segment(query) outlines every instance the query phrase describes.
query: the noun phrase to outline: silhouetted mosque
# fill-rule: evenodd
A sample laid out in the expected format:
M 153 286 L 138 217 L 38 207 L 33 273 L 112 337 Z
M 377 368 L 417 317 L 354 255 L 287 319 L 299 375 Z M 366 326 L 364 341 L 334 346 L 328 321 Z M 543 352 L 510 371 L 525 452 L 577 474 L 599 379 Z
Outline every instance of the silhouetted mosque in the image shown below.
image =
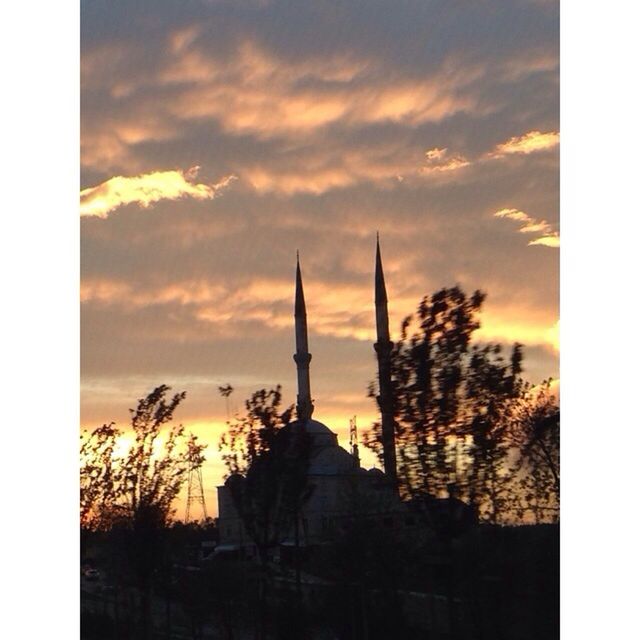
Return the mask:
M 377 355 L 380 393 L 378 402 L 381 413 L 384 470 L 362 468 L 356 449 L 351 453 L 339 445 L 337 436 L 328 426 L 313 418 L 314 408 L 311 394 L 310 375 L 311 355 L 308 348 L 307 317 L 300 264 L 297 260 L 295 295 L 295 330 L 296 352 L 293 357 L 297 368 L 297 419 L 288 426 L 290 430 L 303 429 L 310 437 L 310 456 L 308 470 L 308 483 L 313 489 L 308 499 L 301 507 L 298 544 L 311 546 L 336 539 L 346 528 L 356 513 L 380 526 L 394 529 L 404 526 L 408 518 L 406 506 L 399 498 L 397 490 L 396 463 L 390 357 L 393 345 L 390 339 L 387 296 L 379 244 L 377 240 L 375 271 L 375 301 L 377 341 L 374 346 Z M 252 556 L 256 552 L 236 508 L 227 482 L 218 488 L 220 551 L 242 550 Z M 294 544 L 292 531 L 282 535 L 281 546 Z

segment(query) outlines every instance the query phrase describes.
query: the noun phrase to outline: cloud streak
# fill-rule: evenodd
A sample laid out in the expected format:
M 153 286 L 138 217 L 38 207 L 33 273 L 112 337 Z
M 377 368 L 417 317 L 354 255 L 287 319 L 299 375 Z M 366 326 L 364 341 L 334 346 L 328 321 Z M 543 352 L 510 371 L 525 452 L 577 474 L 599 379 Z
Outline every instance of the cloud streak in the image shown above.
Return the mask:
M 547 150 L 554 148 L 559 144 L 559 133 L 553 131 L 544 133 L 534 130 L 522 135 L 512 137 L 504 143 L 499 144 L 489 156 L 492 158 L 501 158 L 505 156 L 517 154 L 524 155 Z
M 529 241 L 528 245 L 533 246 L 538 245 L 558 248 L 560 245 L 560 239 L 558 231 L 549 223 L 544 220 L 538 220 L 519 210 L 511 208 L 505 208 L 494 213 L 494 217 L 510 219 L 522 223 L 522 225 L 519 230 L 520 233 L 541 233 L 541 236 L 533 240 Z
M 251 134 L 263 139 L 276 137 L 289 139 L 334 125 L 347 129 L 389 122 L 414 125 L 427 122 L 438 122 L 458 112 L 468 112 L 477 109 L 474 98 L 465 94 L 465 88 L 476 77 L 463 70 L 442 69 L 425 78 L 390 78 L 385 73 L 384 65 L 372 58 L 362 59 L 335 54 L 328 59 L 322 56 L 298 60 L 279 56 L 256 42 L 245 40 L 225 62 L 197 50 L 180 51 L 167 69 L 160 71 L 158 82 L 169 87 L 189 81 L 182 93 L 167 103 L 168 110 L 176 117 L 184 120 L 214 119 L 226 132 L 241 135 Z
M 169 309 L 182 308 L 183 319 L 189 318 L 189 328 L 180 334 L 180 340 L 200 341 L 206 336 L 244 338 L 248 333 L 248 325 L 253 326 L 252 333 L 260 336 L 277 331 L 291 332 L 293 323 L 291 304 L 293 285 L 291 280 L 278 277 L 256 277 L 247 281 L 222 284 L 214 280 L 198 278 L 173 283 L 169 285 L 133 284 L 122 280 L 108 279 L 84 280 L 81 289 L 81 302 L 86 305 L 97 305 L 101 308 L 118 307 L 128 311 L 166 308 L 160 314 L 170 314 Z M 309 293 L 307 302 L 311 333 L 315 336 L 324 336 L 372 343 L 376 340 L 371 282 L 330 283 L 306 277 L 305 286 Z M 529 345 L 542 345 L 557 352 L 559 340 L 558 326 L 550 312 L 538 312 L 526 307 L 512 307 L 491 303 L 483 314 L 478 339 L 511 343 L 516 341 Z M 399 325 L 401 319 L 414 312 L 418 296 L 411 292 L 394 292 L 391 308 L 393 331 Z
M 82 190 L 80 194 L 80 217 L 90 217 L 107 218 L 111 212 L 122 206 L 134 203 L 144 208 L 148 208 L 158 201 L 167 199 L 172 200 L 189 197 L 199 200 L 212 199 L 235 179 L 235 175 L 227 176 L 215 184 L 207 184 L 194 182 L 200 169 L 196 166 L 186 171 L 178 170 L 153 172 L 131 177 L 115 176 L 97 186 Z
M 514 155 L 526 155 L 551 149 L 559 144 L 559 134 L 555 132 L 542 133 L 536 130 L 518 136 L 514 136 L 505 142 L 497 145 L 490 151 L 473 157 L 467 157 L 460 153 L 452 152 L 447 148 L 434 147 L 425 152 L 425 162 L 418 172 L 423 175 L 430 175 L 454 171 L 485 161 L 491 161 Z M 526 232 L 538 230 L 532 228 L 526 230 Z M 535 244 L 544 244 L 536 241 Z
M 440 149 L 436 147 L 425 152 L 426 164 L 421 168 L 420 172 L 424 174 L 453 171 L 469 166 L 471 163 L 467 158 L 459 154 L 451 154 L 447 148 Z

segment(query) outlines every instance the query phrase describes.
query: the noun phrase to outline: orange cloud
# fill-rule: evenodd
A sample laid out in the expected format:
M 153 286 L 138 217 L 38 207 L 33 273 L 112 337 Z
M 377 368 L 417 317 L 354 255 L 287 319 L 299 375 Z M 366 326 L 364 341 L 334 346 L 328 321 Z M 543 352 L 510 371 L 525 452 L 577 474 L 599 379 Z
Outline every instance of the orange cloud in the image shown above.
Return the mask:
M 126 204 L 136 203 L 145 208 L 163 199 L 175 200 L 185 197 L 191 197 L 201 200 L 214 198 L 220 190 L 229 185 L 237 176 L 231 175 L 214 184 L 195 183 L 199 167 L 194 167 L 185 172 L 180 170 L 154 172 L 131 177 L 115 176 L 97 186 L 82 190 L 80 194 L 80 216 L 107 218 L 110 212 Z
M 520 136 L 516 136 L 503 143 L 496 146 L 493 152 L 489 154 L 489 157 L 498 158 L 508 155 L 517 154 L 523 154 L 527 155 L 531 153 L 547 150 L 553 148 L 559 144 L 559 132 L 549 132 L 543 133 L 539 131 L 535 130 Z
M 476 106 L 474 101 L 461 95 L 459 89 L 471 80 L 463 74 L 455 74 L 446 69 L 436 76 L 418 82 L 379 80 L 384 71 L 374 59 L 358 59 L 345 54 L 307 59 L 282 58 L 250 41 L 245 41 L 237 48 L 233 57 L 220 61 L 188 47 L 177 47 L 175 61 L 160 73 L 158 80 L 165 84 L 192 82 L 182 93 L 166 103 L 167 111 L 183 120 L 216 119 L 226 131 L 234 133 L 252 133 L 262 138 L 285 137 L 315 130 L 340 122 L 344 126 L 360 126 L 364 123 L 403 122 L 414 124 L 439 121 L 455 112 L 472 110 Z
M 97 302 L 105 304 L 116 304 L 131 308 L 142 307 L 175 302 L 184 305 L 192 304 L 197 305 L 220 301 L 227 294 L 227 290 L 222 285 L 201 280 L 175 283 L 150 288 L 142 287 L 138 290 L 128 283 L 111 279 L 98 278 L 84 280 L 81 285 L 80 294 L 81 302 Z
M 426 164 L 419 169 L 421 174 L 433 174 L 457 170 L 469 166 L 474 163 L 499 159 L 508 155 L 519 154 L 527 154 L 552 148 L 559 144 L 559 134 L 555 132 L 542 133 L 538 131 L 532 131 L 522 135 L 510 138 L 507 142 L 497 145 L 493 151 L 472 158 L 468 158 L 460 154 L 450 152 L 448 148 L 432 148 L 425 152 Z M 522 228 L 522 232 L 532 232 L 536 230 L 532 228 L 526 231 Z M 522 214 L 526 220 L 530 220 L 526 214 Z M 536 241 L 535 244 L 544 244 Z M 511 219 L 516 219 L 512 214 Z
M 243 181 L 249 184 L 260 193 L 276 192 L 289 195 L 297 193 L 321 194 L 331 190 L 343 188 L 365 182 L 372 182 L 389 187 L 397 185 L 399 178 L 416 176 L 416 154 L 406 152 L 393 143 L 378 143 L 365 148 L 343 150 L 315 148 L 309 151 L 302 162 L 292 162 L 286 157 L 278 163 L 266 164 L 251 163 L 238 169 Z
M 135 287 L 118 281 L 98 279 L 84 281 L 81 288 L 82 302 L 118 306 L 129 309 L 171 304 L 188 306 L 194 319 L 209 326 L 218 335 L 242 335 L 245 329 L 242 323 L 252 322 L 274 330 L 291 330 L 293 323 L 291 304 L 293 289 L 290 279 L 257 277 L 240 285 L 235 281 L 226 285 L 201 279 L 184 281 L 154 287 L 146 286 Z M 304 282 L 308 292 L 307 304 L 312 334 L 370 342 L 375 341 L 375 329 L 373 299 L 370 283 L 328 283 L 307 277 Z M 545 345 L 557 350 L 558 328 L 549 322 L 548 314 L 532 314 L 531 309 L 491 309 L 482 315 L 482 327 L 478 333 L 478 339 Z M 391 309 L 391 327 L 395 335 L 402 319 L 413 312 L 419 296 L 412 290 L 394 291 Z M 202 324 L 193 333 L 194 339 L 201 339 Z
M 278 192 L 289 195 L 297 193 L 304 193 L 321 194 L 329 190 L 337 188 L 343 188 L 354 184 L 361 179 L 357 172 L 352 171 L 345 167 L 332 167 L 310 169 L 302 167 L 297 168 L 292 167 L 282 171 L 274 170 L 268 167 L 252 167 L 244 171 L 247 180 L 259 193 Z
M 466 167 L 478 162 L 498 159 L 511 154 L 526 154 L 551 148 L 558 144 L 559 138 L 558 134 L 554 132 L 544 133 L 537 131 L 532 131 L 521 136 L 513 137 L 505 143 L 497 145 L 494 150 L 483 155 L 469 158 L 457 153 L 450 152 L 448 148 L 441 148 L 435 147 L 426 151 L 425 156 L 426 160 L 425 165 L 420 168 L 419 173 L 423 175 L 435 174 L 453 171 Z M 533 232 L 537 230 L 532 227 L 522 232 Z M 527 215 L 522 213 L 523 220 L 530 221 Z M 508 217 L 515 218 L 515 210 L 511 210 L 514 214 Z M 543 244 L 536 241 L 535 244 Z
M 421 168 L 420 172 L 424 174 L 436 172 L 442 172 L 453 171 L 470 165 L 471 163 L 468 159 L 463 156 L 449 153 L 448 148 L 434 148 L 425 152 L 426 161 L 426 165 Z
M 87 302 L 91 301 L 105 303 L 109 304 L 117 300 L 127 300 L 131 294 L 131 286 L 124 282 L 111 279 L 100 278 L 89 280 L 83 280 L 80 289 L 80 298 L 81 302 Z
M 557 248 L 561 247 L 560 246 L 560 240 L 559 235 L 555 234 L 541 237 L 535 240 L 529 242 L 529 245 L 539 245 Z
M 519 230 L 522 233 L 542 233 L 542 236 L 533 240 L 528 243 L 530 246 L 535 245 L 539 245 L 559 248 L 560 244 L 559 233 L 555 230 L 551 224 L 544 220 L 536 220 L 524 212 L 513 208 L 506 208 L 493 213 L 495 217 L 511 219 L 523 223 Z

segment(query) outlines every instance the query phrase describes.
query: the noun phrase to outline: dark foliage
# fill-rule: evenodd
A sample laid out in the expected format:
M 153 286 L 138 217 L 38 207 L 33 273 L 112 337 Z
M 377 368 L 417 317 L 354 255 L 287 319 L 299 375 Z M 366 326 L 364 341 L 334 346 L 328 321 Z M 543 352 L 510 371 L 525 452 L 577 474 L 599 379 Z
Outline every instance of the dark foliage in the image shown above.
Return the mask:
M 527 500 L 534 490 L 540 503 L 552 501 L 549 486 L 557 467 L 556 436 L 552 429 L 535 426 L 545 422 L 550 414 L 560 415 L 553 397 L 548 397 L 544 408 L 522 376 L 523 346 L 515 343 L 507 355 L 498 344 L 472 344 L 473 333 L 481 326 L 478 316 L 486 295 L 478 290 L 469 297 L 456 287 L 439 291 L 421 301 L 415 314 L 406 318 L 402 324 L 401 335 L 392 352 L 392 391 L 394 398 L 396 445 L 400 491 L 406 497 L 444 497 L 453 486 L 457 495 L 475 506 L 482 519 L 489 522 L 503 522 L 524 517 Z M 376 452 L 382 463 L 382 435 L 380 422 L 375 422 L 364 442 Z M 528 477 L 526 490 L 517 474 L 533 466 L 540 470 L 542 464 L 547 470 Z M 376 385 L 372 383 L 369 395 L 374 398 L 379 394 Z

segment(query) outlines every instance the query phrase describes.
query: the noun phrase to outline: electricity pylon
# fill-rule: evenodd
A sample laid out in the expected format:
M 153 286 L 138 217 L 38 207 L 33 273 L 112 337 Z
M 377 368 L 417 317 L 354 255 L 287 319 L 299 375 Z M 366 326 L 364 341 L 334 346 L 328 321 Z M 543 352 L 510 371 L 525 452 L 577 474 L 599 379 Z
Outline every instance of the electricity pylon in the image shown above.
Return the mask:
M 350 445 L 352 454 L 358 466 L 360 465 L 360 462 L 358 446 L 358 440 L 356 420 L 356 415 L 350 421 Z
M 188 471 L 188 492 L 186 506 L 185 522 L 188 523 L 190 519 L 192 504 L 200 504 L 202 508 L 203 520 L 206 521 L 207 516 L 202 475 L 202 464 L 204 460 L 202 453 L 202 446 L 197 444 L 195 436 L 192 435 L 188 443 L 189 468 Z
M 200 504 L 202 508 L 203 520 L 207 519 L 206 505 L 205 502 L 201 467 L 194 468 L 193 466 L 189 469 L 188 482 L 188 492 L 186 508 L 185 522 L 189 522 L 192 504 Z

